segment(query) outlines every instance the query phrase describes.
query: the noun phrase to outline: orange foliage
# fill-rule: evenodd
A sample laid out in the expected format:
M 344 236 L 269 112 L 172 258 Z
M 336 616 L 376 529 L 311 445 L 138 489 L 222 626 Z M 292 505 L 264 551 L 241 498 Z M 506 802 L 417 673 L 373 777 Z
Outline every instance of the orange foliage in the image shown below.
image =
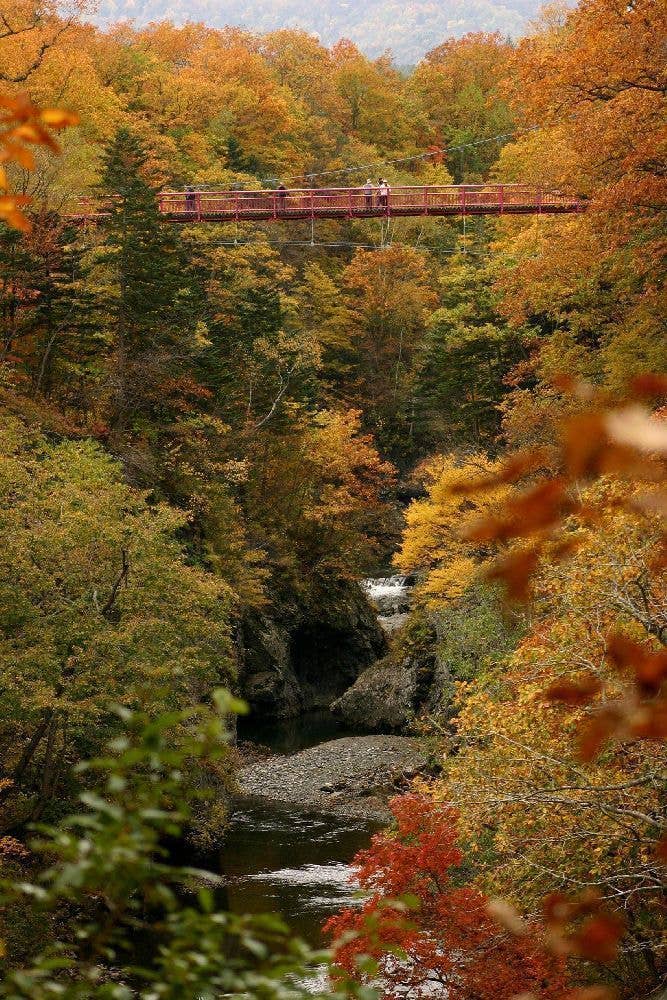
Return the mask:
M 429 798 L 410 793 L 390 802 L 397 828 L 395 833 L 383 832 L 374 835 L 370 848 L 357 854 L 355 863 L 362 888 L 370 895 L 359 909 L 344 911 L 330 920 L 324 929 L 339 939 L 334 942 L 335 963 L 349 974 L 358 974 L 357 962 L 363 955 L 378 959 L 384 998 L 417 1000 L 446 995 L 451 1000 L 508 1000 L 515 996 L 518 982 L 534 989 L 548 981 L 543 997 L 557 999 L 564 986 L 563 963 L 559 956 L 544 956 L 528 935 L 523 921 L 516 936 L 497 934 L 485 896 L 475 888 L 458 885 L 455 873 L 464 860 L 457 839 L 457 813 L 449 808 L 435 804 Z
M 30 203 L 30 197 L 12 193 L 6 170 L 1 164 L 16 164 L 28 171 L 35 170 L 35 159 L 30 146 L 44 146 L 54 153 L 59 153 L 60 149 L 51 132 L 78 124 L 79 118 L 75 113 L 55 108 L 40 109 L 25 95 L 12 96 L 0 94 L 0 191 L 4 190 L 5 194 L 0 196 L 0 218 L 4 218 L 10 226 L 28 232 L 32 226 L 22 210 Z
M 542 560 L 552 558 L 554 546 L 567 546 L 572 514 L 586 520 L 603 519 L 607 511 L 592 509 L 579 499 L 578 484 L 614 475 L 623 484 L 614 497 L 606 496 L 605 505 L 637 512 L 637 516 L 667 516 L 667 422 L 636 404 L 609 410 L 591 388 L 562 377 L 559 388 L 568 389 L 588 402 L 588 409 L 564 422 L 560 452 L 561 476 L 544 480 L 527 493 L 509 498 L 503 515 L 488 517 L 472 537 L 502 541 L 527 535 L 532 539 L 530 549 L 515 550 L 497 560 L 487 575 L 504 581 L 509 596 L 526 601 L 531 580 Z M 621 741 L 667 741 L 667 651 L 655 648 L 653 641 L 640 643 L 619 631 L 607 636 L 605 656 L 611 667 L 631 681 L 623 696 L 604 701 L 578 725 L 577 739 L 579 756 L 586 763 L 594 760 L 611 737 Z M 602 963 L 614 962 L 625 925 L 617 913 L 607 909 L 598 894 L 589 892 L 575 899 L 559 893 L 548 896 L 543 906 L 548 929 L 548 946 L 555 954 L 572 955 Z M 597 674 L 589 671 L 551 684 L 545 692 L 546 699 L 572 706 L 594 705 L 608 687 Z M 651 398 L 665 391 L 665 376 L 648 374 L 634 381 L 634 394 Z M 656 847 L 658 858 L 664 854 L 664 839 Z M 667 533 L 663 529 L 662 545 L 667 544 Z M 567 929 L 575 921 L 575 930 Z
M 657 166 L 664 155 L 664 130 L 660 127 L 663 97 L 667 83 L 663 54 L 666 35 L 664 9 L 654 0 L 637 0 L 630 5 L 624 0 L 585 0 L 559 23 L 546 23 L 543 29 L 519 42 L 514 63 L 514 97 L 530 120 L 548 126 L 554 124 L 566 134 L 573 153 L 571 178 L 576 182 L 581 174 L 590 176 L 596 196 L 604 206 L 657 207 L 665 203 L 666 183 Z
M 588 386 L 575 385 L 571 388 L 580 398 L 588 400 L 588 408 L 563 421 L 557 461 L 562 474 L 541 481 L 526 491 L 512 494 L 498 513 L 494 511 L 465 529 L 465 537 L 474 542 L 506 542 L 521 538 L 531 538 L 531 547 L 505 553 L 486 571 L 489 578 L 504 580 L 512 597 L 524 600 L 528 596 L 530 579 L 539 565 L 539 556 L 546 554 L 553 560 L 565 557 L 576 547 L 576 538 L 568 537 L 566 518 L 576 515 L 585 521 L 594 521 L 601 511 L 582 500 L 576 489 L 577 483 L 611 475 L 619 477 L 630 485 L 612 502 L 627 509 L 658 513 L 667 511 L 667 421 L 661 413 L 654 414 L 639 405 L 627 405 L 611 410 L 598 409 L 604 400 Z M 545 453 L 538 449 L 532 456 L 524 454 L 512 458 L 493 475 L 456 484 L 456 493 L 484 491 L 505 483 L 539 465 Z M 637 383 L 641 396 L 662 387 L 661 376 L 645 376 Z M 567 382 L 561 381 L 561 389 L 569 388 Z

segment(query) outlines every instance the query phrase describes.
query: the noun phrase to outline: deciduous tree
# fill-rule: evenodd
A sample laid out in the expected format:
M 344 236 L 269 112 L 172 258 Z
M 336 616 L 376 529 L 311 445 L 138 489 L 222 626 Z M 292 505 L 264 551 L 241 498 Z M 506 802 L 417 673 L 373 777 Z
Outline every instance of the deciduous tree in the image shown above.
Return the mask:
M 486 911 L 486 900 L 480 891 L 465 884 L 465 859 L 458 842 L 456 811 L 413 793 L 391 801 L 397 830 L 375 834 L 370 848 L 356 856 L 357 879 L 368 896 L 359 909 L 347 910 L 327 922 L 326 931 L 342 939 L 335 947 L 336 963 L 349 974 L 358 973 L 358 960 L 367 955 L 378 961 L 378 971 L 366 977 L 381 984 L 382 995 L 386 1000 L 440 998 L 451 1000 L 511 1000 L 519 984 L 529 989 L 549 984 L 541 996 L 551 998 L 561 997 L 564 984 L 560 961 L 545 959 L 534 942 L 500 932 Z

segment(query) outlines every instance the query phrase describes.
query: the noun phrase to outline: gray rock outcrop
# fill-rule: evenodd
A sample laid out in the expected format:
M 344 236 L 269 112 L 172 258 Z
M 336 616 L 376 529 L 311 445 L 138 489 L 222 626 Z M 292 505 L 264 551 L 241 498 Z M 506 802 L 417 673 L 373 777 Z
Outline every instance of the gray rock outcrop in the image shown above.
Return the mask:
M 435 697 L 434 680 L 435 663 L 432 656 L 402 656 L 391 653 L 361 674 L 357 681 L 331 705 L 332 712 L 354 728 L 398 732 L 405 731 L 425 704 Z
M 355 681 L 360 674 L 386 652 L 387 644 L 374 610 L 358 584 L 342 582 L 303 605 L 293 602 L 283 602 L 269 613 L 255 612 L 246 616 L 239 634 L 239 676 L 240 692 L 258 719 L 287 718 L 313 708 L 327 706 Z

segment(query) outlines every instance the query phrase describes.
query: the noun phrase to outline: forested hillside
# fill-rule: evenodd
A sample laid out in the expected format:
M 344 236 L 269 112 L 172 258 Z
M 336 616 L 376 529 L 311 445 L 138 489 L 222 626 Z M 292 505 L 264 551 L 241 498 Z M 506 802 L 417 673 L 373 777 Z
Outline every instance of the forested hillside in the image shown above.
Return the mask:
M 0 998 L 300 998 L 304 970 L 322 963 L 280 920 L 234 915 L 220 881 L 177 863 L 223 843 L 241 756 L 230 748 L 240 712 L 271 723 L 340 701 L 418 739 L 429 766 L 392 805 L 395 823 L 357 859 L 366 901 L 332 919 L 337 965 L 320 996 L 422 1000 L 640 1000 L 664 987 L 666 597 L 664 229 L 664 21 L 658 0 L 585 0 L 572 12 L 552 8 L 517 45 L 495 32 L 456 34 L 451 25 L 409 75 L 344 40 L 328 46 L 289 26 L 261 34 L 200 24 L 99 28 L 29 0 L 6 0 L 0 37 Z M 169 224 L 156 210 L 159 190 L 216 189 L 364 184 L 370 165 L 390 186 L 523 181 L 578 194 L 586 210 L 572 215 Z M 358 582 L 393 570 L 416 582 L 406 623 L 387 640 Z M 98 208 L 81 221 L 81 198 Z
M 501 3 L 490 0 L 446 0 L 436 3 L 420 0 L 406 5 L 386 0 L 371 0 L 367 3 L 332 0 L 313 6 L 298 0 L 282 0 L 269 4 L 255 2 L 235 3 L 198 0 L 194 2 L 168 3 L 158 0 L 138 4 L 133 0 L 103 0 L 94 16 L 97 23 L 103 25 L 128 19 L 140 26 L 167 19 L 178 24 L 200 21 L 215 27 L 236 26 L 256 32 L 271 32 L 280 28 L 297 29 L 316 35 L 322 44 L 330 46 L 343 37 L 350 39 L 368 56 L 376 57 L 389 50 L 399 66 L 407 67 L 415 64 L 432 48 L 446 37 L 460 37 L 470 31 L 498 31 L 504 36 L 518 37 L 525 32 L 529 20 L 535 16 L 540 6 L 537 0 L 511 0 Z

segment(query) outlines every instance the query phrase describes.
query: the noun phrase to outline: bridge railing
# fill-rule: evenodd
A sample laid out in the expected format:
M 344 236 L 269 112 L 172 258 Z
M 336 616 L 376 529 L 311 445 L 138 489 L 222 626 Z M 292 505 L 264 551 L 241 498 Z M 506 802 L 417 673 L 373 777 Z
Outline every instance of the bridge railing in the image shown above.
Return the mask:
M 159 210 L 164 215 L 181 217 L 233 219 L 307 217 L 322 215 L 352 217 L 367 214 L 435 214 L 440 211 L 462 213 L 491 211 L 495 212 L 577 210 L 578 203 L 574 195 L 525 184 L 487 184 L 483 185 L 418 186 L 396 186 L 391 188 L 385 199 L 376 188 L 369 192 L 362 188 L 333 188 L 243 191 L 167 191 L 159 194 Z

